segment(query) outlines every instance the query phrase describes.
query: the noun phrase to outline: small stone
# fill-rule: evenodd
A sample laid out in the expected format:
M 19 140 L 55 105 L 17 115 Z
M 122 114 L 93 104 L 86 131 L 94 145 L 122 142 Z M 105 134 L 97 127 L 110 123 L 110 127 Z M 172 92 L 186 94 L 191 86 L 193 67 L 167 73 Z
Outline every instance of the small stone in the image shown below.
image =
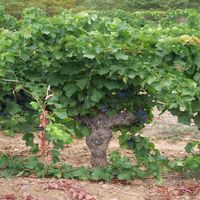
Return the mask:
M 29 186 L 27 185 L 22 185 L 20 189 L 21 190 L 24 192 L 28 191 L 29 190 Z
M 109 185 L 105 184 L 104 183 L 101 187 L 101 188 L 106 189 L 110 188 L 109 187 Z
M 99 185 L 103 185 L 105 183 L 103 182 L 102 181 L 97 184 Z

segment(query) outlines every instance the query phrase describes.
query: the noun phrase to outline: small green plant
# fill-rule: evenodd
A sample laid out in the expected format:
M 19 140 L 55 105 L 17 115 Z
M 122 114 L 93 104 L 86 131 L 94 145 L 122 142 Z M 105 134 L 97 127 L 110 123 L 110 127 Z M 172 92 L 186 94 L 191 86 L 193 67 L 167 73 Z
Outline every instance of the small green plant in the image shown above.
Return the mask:
M 1 29 L 5 28 L 3 29 L 15 30 L 19 27 L 18 22 L 16 18 L 12 16 L 7 14 L 2 6 L 2 3 L 0 6 L 0 29 Z
M 165 157 L 161 156 L 159 151 L 154 148 L 153 144 L 143 137 L 139 136 L 137 143 L 135 147 L 136 151 L 140 152 L 140 156 L 136 154 L 136 163 L 134 164 L 130 161 L 128 157 L 122 157 L 118 152 L 114 151 L 109 155 L 109 163 L 107 167 L 103 168 L 93 168 L 81 167 L 75 168 L 69 164 L 65 164 L 61 162 L 58 164 L 52 163 L 47 165 L 42 162 L 35 156 L 27 158 L 5 155 L 0 155 L 0 177 L 24 176 L 28 176 L 32 174 L 36 175 L 38 177 L 50 177 L 70 179 L 89 180 L 100 180 L 109 181 L 113 179 L 122 180 L 131 180 L 137 178 L 143 179 L 147 177 L 152 176 L 156 178 L 160 181 L 162 181 L 162 176 L 169 171 L 178 172 L 185 176 L 186 175 L 192 176 L 199 179 L 200 156 L 199 155 L 200 148 L 200 143 L 194 142 L 190 142 L 186 147 L 186 151 L 189 152 L 189 155 L 183 159 L 178 158 L 174 160 L 170 160 Z M 141 156 L 141 152 L 144 157 L 143 159 Z M 195 150 L 196 144 L 198 148 Z
M 177 159 L 173 161 L 170 162 L 170 166 L 172 170 L 179 172 L 180 172 L 186 176 L 192 176 L 196 178 L 200 178 L 200 170 L 199 172 L 200 166 L 200 142 L 196 141 L 191 141 L 193 142 L 189 142 L 185 148 L 185 149 L 188 154 L 189 155 L 182 159 Z

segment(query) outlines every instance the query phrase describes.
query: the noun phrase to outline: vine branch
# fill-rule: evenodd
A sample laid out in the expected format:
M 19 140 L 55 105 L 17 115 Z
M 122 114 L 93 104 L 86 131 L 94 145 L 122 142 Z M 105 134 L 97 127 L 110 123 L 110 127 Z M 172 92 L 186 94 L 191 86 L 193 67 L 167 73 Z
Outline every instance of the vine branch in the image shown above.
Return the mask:
M 78 121 L 85 124 L 91 128 L 94 129 L 96 129 L 98 125 L 98 127 L 107 128 L 111 128 L 117 125 L 129 125 L 134 122 L 135 118 L 135 117 L 132 113 L 124 111 L 122 112 L 117 114 L 112 117 L 109 117 L 104 114 L 100 114 L 97 116 L 93 118 L 89 117 L 75 117 L 74 120 Z

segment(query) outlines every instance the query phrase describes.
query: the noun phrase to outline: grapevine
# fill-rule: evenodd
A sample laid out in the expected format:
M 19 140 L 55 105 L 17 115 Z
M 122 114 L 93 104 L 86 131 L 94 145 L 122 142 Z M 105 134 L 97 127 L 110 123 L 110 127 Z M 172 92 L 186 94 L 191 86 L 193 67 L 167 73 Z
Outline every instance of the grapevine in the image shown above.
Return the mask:
M 200 80 L 199 76 L 200 60 L 200 34 L 199 13 L 193 10 L 179 11 L 153 12 L 148 11 L 134 14 L 126 13 L 122 11 L 111 12 L 85 11 L 78 13 L 67 11 L 53 17 L 48 17 L 42 10 L 30 8 L 24 11 L 22 20 L 18 21 L 7 16 L 1 25 L 0 54 L 0 107 L 1 129 L 21 133 L 33 152 L 38 151 L 38 145 L 34 143 L 34 138 L 39 127 L 42 137 L 42 155 L 48 154 L 52 155 L 52 162 L 59 162 L 59 151 L 67 144 L 72 142 L 73 137 L 85 138 L 91 153 L 91 165 L 97 169 L 91 172 L 93 179 L 131 179 L 137 176 L 142 177 L 153 175 L 160 178 L 162 173 L 170 169 L 168 159 L 162 156 L 152 143 L 138 134 L 146 124 L 151 123 L 153 118 L 152 111 L 155 105 L 163 112 L 168 109 L 172 114 L 177 116 L 180 122 L 189 124 L 193 121 L 200 128 Z M 123 147 L 132 149 L 138 161 L 138 166 L 131 166 L 128 158 L 122 158 L 116 153 L 110 157 L 110 161 L 114 163 L 109 169 L 104 168 L 110 164 L 107 158 L 107 149 L 112 136 L 116 131 L 120 131 L 119 143 Z M 183 24 L 176 20 L 182 15 L 188 19 Z M 53 144 L 53 149 L 47 149 L 46 142 Z M 37 176 L 44 176 L 44 171 L 36 171 Z M 44 166 L 34 157 L 36 163 L 42 168 Z M 151 17 L 145 24 L 140 25 L 144 19 Z M 124 174 L 124 168 L 130 170 L 129 174 Z M 51 95 L 46 91 L 51 84 Z M 10 27 L 6 25 L 12 21 L 14 25 Z M 194 154 L 191 159 L 195 157 L 199 158 L 199 154 Z M 176 162 L 171 167 L 176 169 Z M 161 17 L 159 24 L 155 21 Z M 188 159 L 180 162 L 187 163 Z M 150 19 L 153 15 L 157 19 Z M 144 172 L 139 168 L 144 167 Z M 108 177 L 101 176 L 105 173 Z M 114 165 L 118 162 L 119 166 Z

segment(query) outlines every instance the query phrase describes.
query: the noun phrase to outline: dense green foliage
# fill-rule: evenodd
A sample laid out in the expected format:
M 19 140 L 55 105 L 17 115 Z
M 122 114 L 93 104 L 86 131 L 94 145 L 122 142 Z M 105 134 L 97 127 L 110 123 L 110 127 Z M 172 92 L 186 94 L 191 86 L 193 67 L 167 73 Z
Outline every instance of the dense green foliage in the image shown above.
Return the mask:
M 122 10 L 118 10 L 113 12 L 104 11 L 100 12 L 103 16 L 115 17 L 119 18 L 124 21 L 125 21 L 132 27 L 137 29 L 141 28 L 146 29 L 144 28 L 154 27 L 152 28 L 158 27 L 162 27 L 162 29 L 165 29 L 166 27 L 170 28 L 176 28 L 180 27 L 181 29 L 185 27 L 185 28 L 190 29 L 194 29 L 196 26 L 199 27 L 199 25 L 198 21 L 199 15 L 197 11 L 188 9 L 184 9 L 186 10 L 180 10 L 160 11 L 139 11 L 130 13 Z
M 124 111 L 134 113 L 137 120 L 129 126 L 117 126 L 113 129 L 121 131 L 120 146 L 129 148 L 133 143 L 129 143 L 136 133 L 142 129 L 145 123 L 152 122 L 152 109 L 155 105 L 161 110 L 168 110 L 179 118 L 180 122 L 190 124 L 193 119 L 198 128 L 200 125 L 200 25 L 198 12 L 192 10 L 164 12 L 145 12 L 129 14 L 122 11 L 114 12 L 81 12 L 76 14 L 69 11 L 53 17 L 49 17 L 39 9 L 29 9 L 23 12 L 23 19 L 15 23 L 14 19 L 3 15 L 7 21 L 3 20 L 1 24 L 0 51 L 0 110 L 1 114 L 0 119 L 1 129 L 22 132 L 27 144 L 31 146 L 34 153 L 37 149 L 37 145 L 33 143 L 33 132 L 39 127 L 39 117 L 44 110 L 48 112 L 48 125 L 46 126 L 47 140 L 52 141 L 54 145 L 52 151 L 53 161 L 57 162 L 58 148 L 62 148 L 64 143 L 70 143 L 75 136 L 79 138 L 86 136 L 91 133 L 87 126 L 76 121 L 76 117 L 93 117 L 102 114 L 112 116 Z M 144 176 L 151 175 L 159 177 L 168 165 L 168 160 L 160 155 L 159 151 L 155 150 L 153 144 L 139 136 L 136 140 L 139 144 L 136 150 L 132 145 L 139 164 L 133 171 L 131 166 L 132 178 L 136 176 L 135 171 L 142 167 L 147 168 Z M 12 24 L 17 24 L 16 28 L 7 25 Z M 199 154 L 192 156 L 192 160 L 196 155 L 199 160 Z M 124 164 L 127 160 L 119 161 Z M 191 162 L 185 159 L 184 163 Z
M 198 38 L 193 35 L 199 36 L 197 20 L 195 30 L 191 27 L 190 22 L 185 24 L 168 24 L 168 28 L 156 27 L 152 29 L 148 25 L 143 28 L 132 27 L 118 18 L 114 18 L 104 17 L 94 12 L 89 13 L 83 12 L 78 14 L 66 13 L 56 17 L 51 18 L 47 17 L 39 11 L 34 13 L 30 10 L 25 13 L 25 17 L 21 24 L 20 31 L 14 32 L 2 31 L 1 44 L 1 76 L 6 79 L 18 79 L 19 83 L 16 84 L 19 91 L 24 85 L 35 93 L 38 86 L 40 91 L 39 96 L 44 95 L 45 87 L 42 93 L 41 84 L 51 85 L 54 91 L 54 97 L 50 101 L 54 106 L 57 105 L 56 109 L 66 109 L 67 114 L 71 117 L 79 115 L 97 115 L 104 104 L 110 106 L 107 114 L 112 115 L 124 109 L 134 112 L 138 109 L 145 109 L 148 113 L 148 107 L 152 107 L 152 99 L 149 95 L 156 97 L 166 108 L 188 117 L 188 121 L 199 110 L 192 105 L 198 101 L 198 69 L 199 49 Z M 125 91 L 128 87 L 130 87 L 130 93 L 127 98 L 123 99 L 119 96 L 118 91 Z M 192 15 L 198 17 L 197 12 Z M 184 92 L 182 89 L 185 82 Z

